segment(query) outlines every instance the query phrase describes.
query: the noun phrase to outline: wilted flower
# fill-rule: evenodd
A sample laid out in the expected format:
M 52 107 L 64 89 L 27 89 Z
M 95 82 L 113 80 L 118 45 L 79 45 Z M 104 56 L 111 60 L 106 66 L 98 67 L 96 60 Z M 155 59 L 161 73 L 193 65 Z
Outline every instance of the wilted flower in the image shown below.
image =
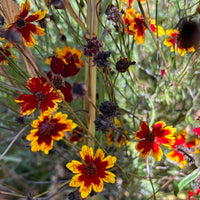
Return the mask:
M 55 87 L 57 89 L 61 91 L 64 96 L 65 101 L 69 102 L 70 103 L 73 99 L 71 91 L 72 87 L 71 86 L 67 81 L 63 81 L 63 77 L 60 75 L 59 74 L 53 75 L 52 74 L 50 71 L 47 75 L 49 79 Z
M 46 0 L 44 1 L 48 4 L 46 5 L 49 6 L 52 4 L 53 5 L 55 9 L 65 9 L 65 3 L 66 5 L 65 0 Z
M 79 83 L 75 82 L 74 81 L 72 88 L 72 94 L 74 98 L 79 99 L 83 98 L 87 93 L 87 89 L 86 85 L 82 82 Z
M 127 71 L 130 65 L 134 65 L 137 63 L 135 61 L 131 62 L 130 60 L 129 62 L 127 58 L 122 58 L 120 55 L 120 59 L 117 61 L 116 66 L 116 70 L 119 72 L 123 73 Z
M 31 23 L 32 22 L 38 21 L 45 17 L 47 10 L 43 11 L 39 10 L 28 17 L 27 16 L 29 12 L 30 8 L 30 4 L 28 0 L 26 0 L 26 2 L 21 4 L 21 11 L 19 15 L 16 15 L 15 20 L 15 22 L 9 25 L 8 25 L 7 29 L 9 30 L 13 29 L 19 33 L 20 33 L 26 46 L 30 47 L 35 45 L 35 40 L 32 35 L 33 34 L 39 35 L 43 35 L 45 34 L 43 29 Z
M 110 65 L 109 58 L 111 53 L 108 51 L 104 52 L 103 51 L 99 52 L 96 56 L 95 55 L 93 61 L 95 66 L 96 64 L 98 68 L 99 67 L 101 70 L 102 68 L 104 73 L 105 71 L 106 73 L 107 69 L 110 69 Z
M 97 131 L 100 130 L 104 133 L 108 132 L 110 127 L 110 123 L 109 119 L 100 115 L 99 116 L 95 121 L 94 120 L 95 126 Z
M 99 110 L 102 112 L 105 118 L 115 117 L 116 116 L 120 114 L 116 111 L 118 111 L 118 107 L 114 102 L 110 101 L 106 101 L 102 103 L 101 104 Z
M 138 152 L 139 150 L 141 158 L 146 158 L 146 157 L 150 152 L 155 159 L 156 157 L 156 160 L 160 161 L 163 154 L 162 150 L 159 145 L 161 144 L 167 147 L 171 147 L 171 145 L 173 145 L 175 141 L 175 137 L 173 135 L 176 129 L 171 126 L 166 126 L 165 122 L 161 121 L 154 123 L 154 125 L 152 131 L 150 131 L 148 124 L 145 122 L 141 122 L 140 126 L 140 130 L 136 132 L 135 139 L 140 141 L 137 142 L 135 147 Z
M 80 192 L 77 190 L 74 191 L 69 193 L 68 196 L 68 200 L 82 200 Z
M 53 89 L 48 82 L 43 83 L 42 79 L 34 77 L 28 80 L 26 86 L 33 94 L 23 94 L 21 95 L 17 98 L 14 100 L 21 106 L 20 111 L 21 116 L 28 115 L 29 115 L 35 111 L 39 104 L 40 104 L 40 112 L 43 113 L 48 110 L 53 112 L 53 111 L 57 110 L 57 103 L 62 101 L 60 97 L 58 95 Z M 62 95 L 62 93 L 59 94 Z
M 31 144 L 31 149 L 33 152 L 38 151 L 42 151 L 46 154 L 50 153 L 49 152 L 53 147 L 54 140 L 58 141 L 62 139 L 64 136 L 64 132 L 74 130 L 77 126 L 78 125 L 71 120 L 72 119 L 67 119 L 67 114 L 62 114 L 61 112 L 57 113 L 53 116 L 51 112 L 47 111 L 46 111 L 38 117 L 38 120 L 34 120 L 31 126 L 35 129 L 30 130 L 30 134 L 26 137 L 27 140 L 32 141 Z
M 96 55 L 99 51 L 102 46 L 101 42 L 98 40 L 96 35 L 94 35 L 91 39 L 86 37 L 83 38 L 86 40 L 86 45 L 84 45 L 84 54 L 85 56 L 89 56 Z
M 107 20 L 111 21 L 112 25 L 116 28 L 116 31 L 119 31 L 119 26 L 121 31 L 123 30 L 122 21 L 122 14 L 116 6 L 111 5 L 111 6 L 106 9 L 105 13 L 107 17 Z
M 74 160 L 73 160 L 65 166 L 77 175 L 73 176 L 72 180 L 69 185 L 72 187 L 80 187 L 79 191 L 80 191 L 82 199 L 83 198 L 85 198 L 91 193 L 92 189 L 96 192 L 101 192 L 103 189 L 103 181 L 107 182 L 108 183 L 114 183 L 115 181 L 115 176 L 112 172 L 106 171 L 108 169 L 114 166 L 114 165 L 116 161 L 116 157 L 110 155 L 105 158 L 104 159 L 104 154 L 102 150 L 101 149 L 97 149 L 96 154 L 97 155 L 93 156 L 93 149 L 85 145 L 82 147 L 82 151 L 80 151 L 80 155 L 84 162 L 84 164 L 78 161 Z

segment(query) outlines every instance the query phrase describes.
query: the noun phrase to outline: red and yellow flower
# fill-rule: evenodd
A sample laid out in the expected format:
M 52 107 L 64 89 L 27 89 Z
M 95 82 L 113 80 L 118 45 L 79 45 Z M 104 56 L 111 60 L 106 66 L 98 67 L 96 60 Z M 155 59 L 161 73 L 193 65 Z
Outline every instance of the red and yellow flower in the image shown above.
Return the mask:
M 126 26 L 125 31 L 129 33 L 127 34 L 134 35 L 134 38 L 137 42 L 137 44 L 140 44 L 144 42 L 145 40 L 145 31 L 149 29 L 148 28 L 142 14 L 136 13 L 135 9 L 130 7 L 126 9 L 126 14 L 124 14 L 122 15 L 123 21 Z M 164 29 L 160 26 L 157 26 L 156 28 L 155 22 L 156 21 L 150 18 L 147 18 L 151 29 L 156 36 L 157 32 L 157 27 L 158 29 L 158 36 L 161 36 L 165 34 L 165 33 Z
M 186 142 L 187 134 L 185 130 L 183 129 L 181 130 L 175 134 L 175 143 L 170 147 L 174 150 L 170 152 L 165 156 L 168 158 L 178 163 L 179 163 L 178 167 L 182 168 L 183 166 L 188 164 L 186 159 L 183 153 L 179 152 L 178 148 L 181 147 L 189 148 L 193 148 L 197 146 L 199 142 L 200 141 L 196 138 L 194 138 Z M 199 153 L 199 151 L 197 147 L 194 153 Z
M 2 62 L 7 65 L 8 65 L 8 59 L 6 59 L 10 57 L 10 56 L 16 59 L 17 59 L 17 57 L 11 54 L 9 50 L 7 50 L 11 48 L 14 46 L 10 43 L 8 41 L 4 47 L 0 46 L 0 64 L 2 64 Z
M 173 135 L 176 129 L 171 126 L 166 126 L 165 122 L 161 121 L 155 123 L 151 132 L 147 123 L 148 122 L 141 122 L 140 126 L 140 130 L 137 131 L 135 137 L 136 140 L 141 140 L 137 142 L 135 147 L 138 152 L 139 150 L 141 158 L 147 158 L 145 157 L 151 153 L 151 154 L 156 160 L 160 161 L 163 154 L 162 150 L 159 145 L 161 145 L 161 144 L 169 148 L 170 146 L 174 144 L 175 140 L 175 138 Z
M 130 145 L 130 142 L 125 135 L 121 134 L 120 133 L 117 139 L 116 146 L 119 148 L 121 148 L 121 145 L 124 144 L 128 146 Z M 115 140 L 115 133 L 114 129 L 110 129 L 109 133 L 106 136 L 107 141 L 108 145 L 113 145 L 113 144 Z M 121 130 L 122 126 L 121 122 L 117 119 L 115 119 L 115 126 Z M 124 134 L 126 134 L 129 132 L 126 130 L 124 130 Z
M 70 67 L 71 66 L 75 65 L 75 66 L 80 68 L 84 67 L 84 63 L 80 58 L 82 55 L 82 51 L 78 49 L 74 48 L 72 49 L 68 46 L 67 46 L 63 49 L 61 49 L 57 48 L 57 52 L 58 58 L 61 58 L 64 62 L 66 64 Z
M 83 141 L 84 137 L 84 130 L 78 127 L 74 130 L 72 132 L 71 130 L 69 137 L 67 138 L 71 141 L 70 142 L 77 144 L 76 143 Z
M 53 89 L 48 82 L 45 82 L 43 83 L 41 78 L 33 77 L 28 80 L 26 86 L 33 94 L 23 94 L 21 95 L 17 98 L 14 100 L 21 106 L 20 111 L 21 116 L 28 115 L 29 115 L 35 111 L 39 104 L 40 104 L 40 112 L 43 113 L 48 110 L 52 112 L 57 110 L 57 103 L 62 101 L 62 100 L 57 93 Z M 61 95 L 62 95 L 61 91 L 60 94 Z
M 92 189 L 96 192 L 101 192 L 103 189 L 103 181 L 107 182 L 108 183 L 114 183 L 115 181 L 115 175 L 111 172 L 106 170 L 108 169 L 114 166 L 114 165 L 116 161 L 116 157 L 110 155 L 104 158 L 104 154 L 102 150 L 98 148 L 95 156 L 93 156 L 93 149 L 85 145 L 82 147 L 82 151 L 80 151 L 80 155 L 83 160 L 85 164 L 82 164 L 81 162 L 74 160 L 73 160 L 65 166 L 77 175 L 73 176 L 72 180 L 69 185 L 72 187 L 80 187 L 79 191 L 80 191 L 82 199 L 83 198 L 85 198 L 91 193 Z
M 189 48 L 186 48 L 188 49 L 182 47 L 181 44 L 181 42 L 179 40 L 179 31 L 175 29 L 168 29 L 170 30 L 166 30 L 166 35 L 170 36 L 170 38 L 167 38 L 165 39 L 163 44 L 167 46 L 167 47 L 171 47 L 171 52 L 174 52 L 175 51 L 175 47 L 177 44 L 177 52 L 182 56 L 184 56 L 185 55 L 187 51 L 185 50 L 188 50 L 190 52 L 196 51 L 195 50 L 193 46 Z
M 34 46 L 36 42 L 32 35 L 33 34 L 40 36 L 38 35 L 43 35 L 45 34 L 44 29 L 32 24 L 32 22 L 38 21 L 44 18 L 46 14 L 47 10 L 43 11 L 39 10 L 28 17 L 27 16 L 29 12 L 30 8 L 30 4 L 28 0 L 26 0 L 24 4 L 23 2 L 21 6 L 21 11 L 19 15 L 16 15 L 15 20 L 15 22 L 9 25 L 8 25 L 7 29 L 12 29 L 16 31 L 21 34 L 23 40 L 25 45 L 29 47 L 30 47 Z
M 62 139 L 64 136 L 64 132 L 74 130 L 77 126 L 78 125 L 71 120 L 72 119 L 67 119 L 67 114 L 62 114 L 61 112 L 57 113 L 56 113 L 53 117 L 51 112 L 47 111 L 46 111 L 38 117 L 38 120 L 34 120 L 31 126 L 35 129 L 30 130 L 30 134 L 25 138 L 29 141 L 33 141 L 31 143 L 31 149 L 33 152 L 38 151 L 42 151 L 46 154 L 50 153 L 49 152 L 53 147 L 54 140 L 58 141 Z

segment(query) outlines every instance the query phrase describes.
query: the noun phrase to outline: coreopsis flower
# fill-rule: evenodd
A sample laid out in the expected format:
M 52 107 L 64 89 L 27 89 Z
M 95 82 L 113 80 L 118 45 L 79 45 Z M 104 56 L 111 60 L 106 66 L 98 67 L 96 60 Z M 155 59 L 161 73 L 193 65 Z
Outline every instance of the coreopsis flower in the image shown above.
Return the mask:
M 195 51 L 194 47 L 192 45 L 189 49 L 188 47 L 187 49 L 182 47 L 181 44 L 180 40 L 179 39 L 180 32 L 178 30 L 174 29 L 168 29 L 170 30 L 166 30 L 166 35 L 170 36 L 170 38 L 167 38 L 165 39 L 163 44 L 169 47 L 171 47 L 171 52 L 174 52 L 175 50 L 175 45 L 177 45 L 177 50 L 180 55 L 183 56 L 186 54 L 186 50 L 189 50 L 187 51 L 191 52 Z
M 11 54 L 9 50 L 9 49 L 13 47 L 11 43 L 7 42 L 5 46 L 4 47 L 0 46 L 0 64 L 1 66 L 2 62 L 7 65 L 8 65 L 8 59 L 11 55 L 11 57 L 17 59 L 17 57 Z
M 48 111 L 46 111 L 38 117 L 38 120 L 34 120 L 31 126 L 35 129 L 30 130 L 30 134 L 25 138 L 29 141 L 33 141 L 31 143 L 31 151 L 35 152 L 36 151 L 42 151 L 46 154 L 48 154 L 51 149 L 53 148 L 54 140 L 58 141 L 62 139 L 64 136 L 64 132 L 74 130 L 77 126 L 78 125 L 71 120 L 72 119 L 67 119 L 67 114 L 63 114 L 59 112 L 54 115 L 52 115 L 52 113 Z
M 74 48 L 72 49 L 68 46 L 67 46 L 63 49 L 59 49 L 58 47 L 56 51 L 59 59 L 60 57 L 68 67 L 71 67 L 75 65 L 76 67 L 80 68 L 84 67 L 84 63 L 80 58 L 82 55 L 82 51 L 78 49 Z
M 76 67 L 75 65 L 71 65 L 71 66 L 64 63 L 64 61 L 60 58 L 57 57 L 57 56 L 53 56 L 51 57 L 44 62 L 47 64 L 49 64 L 52 72 L 57 75 L 61 75 L 63 78 L 70 77 L 75 75 L 79 72 L 80 68 Z
M 181 166 L 183 165 L 187 165 L 187 162 L 184 156 L 184 154 L 183 154 L 178 151 L 178 146 L 185 144 L 186 140 L 186 131 L 183 129 L 181 130 L 177 133 L 175 135 L 175 141 L 173 145 L 172 146 L 173 151 L 169 152 L 166 156 L 168 158 L 175 161 L 176 162 L 180 164 L 180 165 L 177 166 L 183 167 Z
M 191 154 L 195 154 L 200 152 L 199 151 L 197 147 L 194 152 L 189 151 L 191 150 L 189 149 L 194 148 L 198 145 L 199 141 L 197 138 L 194 138 L 186 142 L 187 134 L 185 130 L 183 129 L 176 133 L 175 136 L 175 143 L 170 147 L 174 150 L 170 152 L 165 156 L 168 158 L 180 164 L 177 165 L 181 168 L 185 165 L 189 164 L 187 163 L 191 164 L 191 163 L 194 159 L 193 160 L 193 155 L 189 155 Z
M 104 181 L 108 183 L 114 183 L 115 181 L 115 175 L 111 172 L 106 170 L 114 166 L 115 163 L 117 159 L 113 156 L 108 156 L 104 158 L 104 154 L 102 150 L 101 149 L 97 149 L 96 154 L 97 155 L 93 156 L 93 149 L 85 145 L 83 147 L 82 145 L 82 150 L 80 151 L 80 155 L 84 162 L 84 164 L 78 161 L 74 160 L 66 165 L 66 167 L 74 173 L 77 175 L 73 176 L 72 180 L 69 185 L 72 187 L 80 187 L 79 191 L 80 191 L 82 199 L 83 198 L 85 198 L 91 193 L 92 189 L 96 192 L 101 192 L 103 189 L 103 181 Z
M 39 104 L 40 104 L 40 112 L 43 113 L 47 110 L 52 111 L 52 112 L 57 110 L 57 103 L 61 102 L 62 100 L 57 93 L 53 89 L 48 82 L 43 83 L 42 79 L 41 78 L 33 77 L 28 80 L 26 86 L 33 94 L 23 94 L 21 95 L 17 98 L 14 100 L 21 106 L 20 111 L 21 116 L 28 115 L 29 115 L 35 111 Z M 58 91 L 60 94 L 61 96 L 62 94 L 62 93 Z
M 140 125 L 140 130 L 137 131 L 135 137 L 136 140 L 141 140 L 137 142 L 135 147 L 138 152 L 139 150 L 141 158 L 146 158 L 146 156 L 150 154 L 158 161 L 160 161 L 163 154 L 162 150 L 160 147 L 161 144 L 169 148 L 170 146 L 174 144 L 175 140 L 175 138 L 173 135 L 176 129 L 171 126 L 166 126 L 165 122 L 161 121 L 155 123 L 152 129 L 152 131 L 151 132 L 147 123 L 147 122 L 142 121 Z
M 135 9 L 129 7 L 129 8 L 126 9 L 126 13 L 122 15 L 122 17 L 123 21 L 126 26 L 125 31 L 129 33 L 127 34 L 134 35 L 134 39 L 135 39 L 138 45 L 144 42 L 145 40 L 145 31 L 149 29 L 148 28 L 142 14 L 136 13 Z M 152 19 L 147 17 L 150 27 L 154 34 L 157 35 L 157 28 L 158 30 L 158 35 L 159 37 L 165 34 L 165 33 L 164 29 L 160 26 L 157 26 L 156 28 L 155 22 L 156 21 Z
M 24 4 L 23 2 L 21 6 L 21 11 L 19 15 L 16 15 L 15 20 L 15 22 L 9 25 L 8 25 L 7 29 L 9 30 L 13 29 L 17 32 L 21 34 L 23 40 L 25 45 L 29 47 L 30 47 L 34 46 L 36 42 L 32 35 L 33 34 L 40 36 L 38 35 L 43 35 L 45 34 L 44 29 L 37 26 L 33 24 L 32 23 L 40 20 L 44 18 L 46 14 L 47 10 L 43 11 L 39 10 L 28 17 L 27 16 L 29 12 L 30 8 L 30 4 L 28 0 L 26 0 Z

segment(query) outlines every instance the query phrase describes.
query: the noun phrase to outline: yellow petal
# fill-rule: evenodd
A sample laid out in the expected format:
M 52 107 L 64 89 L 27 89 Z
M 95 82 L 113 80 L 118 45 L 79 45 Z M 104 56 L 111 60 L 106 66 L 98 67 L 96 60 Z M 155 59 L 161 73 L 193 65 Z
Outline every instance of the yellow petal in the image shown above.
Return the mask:
M 86 156 L 91 158 L 92 160 L 93 158 L 93 149 L 88 147 L 89 146 L 84 145 L 83 147 L 82 145 L 82 151 L 80 151 L 80 155 L 83 160 L 85 161 L 85 158 Z
M 96 152 L 96 156 L 95 154 L 94 159 L 99 158 L 101 159 L 99 160 L 103 160 L 104 158 L 104 154 L 102 150 L 98 148 Z
M 108 165 L 107 163 L 106 169 L 108 169 L 114 166 L 115 163 L 117 159 L 115 156 L 110 156 L 110 155 L 106 157 L 103 161 L 103 162 L 107 161 Z
M 82 184 L 79 191 L 81 192 L 81 197 L 84 198 L 85 198 L 90 194 L 92 189 L 92 185 L 91 185 L 87 187 L 83 184 Z
M 74 160 L 71 161 L 73 162 L 67 163 L 66 167 L 74 173 L 79 173 L 82 171 L 78 170 L 79 165 L 80 166 L 83 165 L 81 162 Z
M 103 178 L 103 182 L 104 181 L 108 183 L 115 183 L 115 174 L 111 173 L 113 172 L 105 171 L 107 175 L 105 175 L 107 176 Z
M 100 180 L 100 183 L 98 184 L 93 184 L 93 188 L 95 192 L 101 192 L 103 189 L 103 183 L 102 179 L 98 179 Z

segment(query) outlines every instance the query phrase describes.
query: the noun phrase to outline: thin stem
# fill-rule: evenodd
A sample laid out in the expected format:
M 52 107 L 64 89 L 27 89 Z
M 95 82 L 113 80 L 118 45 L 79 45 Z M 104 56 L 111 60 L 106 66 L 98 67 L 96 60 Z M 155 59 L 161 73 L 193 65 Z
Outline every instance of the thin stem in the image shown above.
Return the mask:
M 147 172 L 149 179 L 150 182 L 152 187 L 154 200 L 156 200 L 156 195 L 155 190 L 153 184 L 152 179 L 150 175 L 149 162 L 149 158 L 148 160 L 149 156 L 147 156 L 146 159 L 146 166 Z
M 10 149 L 14 143 L 23 132 L 28 128 L 30 124 L 29 124 L 25 126 L 13 139 L 4 152 L 1 154 L 0 159 L 1 160 Z

